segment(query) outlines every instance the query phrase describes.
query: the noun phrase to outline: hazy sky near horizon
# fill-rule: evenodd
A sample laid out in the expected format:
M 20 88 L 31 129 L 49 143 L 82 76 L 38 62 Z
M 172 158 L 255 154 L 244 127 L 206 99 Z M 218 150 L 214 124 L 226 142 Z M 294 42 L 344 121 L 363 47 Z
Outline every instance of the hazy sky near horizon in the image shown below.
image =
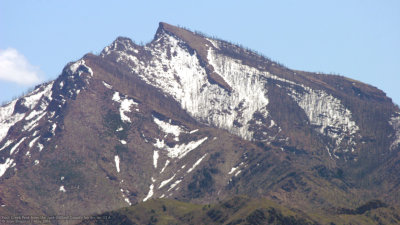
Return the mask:
M 299 1 L 293 0 L 271 1 L 194 1 L 125 1 L 117 0 L 113 1 L 91 0 L 79 1 L 75 0 L 63 1 L 39 0 L 0 0 L 0 104 L 20 95 L 28 89 L 42 82 L 55 79 L 68 62 L 77 60 L 87 53 L 91 52 L 97 54 L 119 36 L 128 37 L 138 43 L 146 43 L 152 40 L 160 21 L 182 26 L 248 47 L 293 69 L 338 74 L 370 84 L 381 89 L 398 104 L 400 104 L 400 1 L 394 0 L 373 1 L 369 0 L 347 0 L 329 1 L 309 0 Z

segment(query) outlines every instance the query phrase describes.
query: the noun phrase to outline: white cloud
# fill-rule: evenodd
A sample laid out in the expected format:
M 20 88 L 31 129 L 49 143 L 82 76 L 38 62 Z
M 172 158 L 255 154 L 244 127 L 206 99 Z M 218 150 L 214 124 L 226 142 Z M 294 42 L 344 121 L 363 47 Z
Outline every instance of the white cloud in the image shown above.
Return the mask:
M 20 54 L 17 50 L 12 48 L 9 48 L 5 50 L 0 50 L 0 80 L 3 80 L 20 84 L 25 85 L 32 85 L 37 84 L 42 81 L 39 75 L 41 72 L 39 67 L 31 65 L 25 57 L 24 55 Z

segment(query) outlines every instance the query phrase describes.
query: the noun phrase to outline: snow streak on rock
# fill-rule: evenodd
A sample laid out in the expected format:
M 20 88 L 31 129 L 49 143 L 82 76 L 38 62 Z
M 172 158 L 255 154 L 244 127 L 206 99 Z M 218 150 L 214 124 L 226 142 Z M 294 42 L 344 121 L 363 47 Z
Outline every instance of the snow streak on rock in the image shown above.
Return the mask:
M 103 81 L 104 82 L 102 82 L 105 87 L 109 89 L 110 89 L 114 88 L 109 84 Z
M 60 192 L 64 192 L 65 194 L 66 191 L 64 187 L 64 185 L 63 185 L 61 186 L 60 186 L 59 190 Z
M 162 173 L 163 173 L 167 166 L 169 165 L 170 161 L 168 160 L 166 160 L 165 164 L 161 171 L 159 172 Z
M 248 122 L 252 119 L 254 113 L 258 111 L 264 111 L 264 115 L 269 113 L 263 110 L 268 105 L 269 101 L 267 97 L 267 90 L 265 87 L 265 81 L 261 79 L 260 73 L 262 74 L 259 70 L 242 64 L 241 61 L 232 59 L 224 55 L 216 54 L 213 50 L 209 49 L 208 54 L 209 63 L 213 66 L 216 72 L 221 75 L 226 82 L 232 87 L 233 91 L 229 96 L 223 96 L 223 99 L 218 100 L 218 107 L 221 112 L 208 121 L 217 126 L 228 130 L 246 139 L 252 139 L 253 133 L 248 130 L 249 126 Z
M 120 171 L 120 159 L 118 155 L 115 155 L 114 159 L 117 172 L 119 173 Z
M 196 141 L 188 142 L 190 143 L 176 144 L 174 147 L 170 147 L 165 144 L 163 140 L 156 139 L 156 144 L 155 142 L 154 146 L 160 149 L 166 150 L 168 152 L 167 155 L 171 158 L 177 158 L 181 159 L 182 158 L 191 151 L 195 149 L 208 139 L 208 137 L 205 137 L 201 139 Z
M 307 115 L 311 124 L 322 134 L 329 136 L 335 141 L 333 153 L 334 153 L 340 149 L 345 152 L 349 151 L 348 147 L 353 150 L 356 144 L 354 141 L 355 135 L 359 129 L 359 128 L 352 119 L 352 113 L 342 104 L 340 100 L 332 96 L 321 90 L 314 90 L 304 86 L 302 94 L 292 89 L 291 95 Z
M 144 203 L 146 201 L 153 196 L 154 192 L 153 193 L 154 185 L 155 184 L 151 184 L 149 188 L 149 191 L 147 195 L 143 200 Z
M 400 112 L 396 112 L 396 115 L 392 117 L 389 123 L 393 128 L 395 132 L 394 136 L 394 140 L 390 147 L 391 151 L 400 145 Z
M 13 164 L 14 160 L 9 158 L 8 157 L 4 164 L 0 164 L 0 177 L 2 177 L 8 168 Z
M 37 122 L 43 117 L 47 108 L 48 104 L 51 100 L 51 90 L 54 82 L 50 82 L 49 84 L 43 85 L 27 95 L 18 100 L 14 100 L 10 103 L 0 108 L 0 142 L 4 139 L 8 132 L 11 127 L 24 118 L 25 114 L 20 112 L 16 111 L 16 105 L 19 100 L 19 104 L 29 110 L 33 109 L 40 103 L 38 111 L 34 110 L 28 115 L 25 118 L 26 121 L 32 120 L 24 126 L 24 130 L 32 129 Z
M 186 172 L 189 173 L 195 169 L 207 155 L 206 153 L 205 155 L 200 158 L 200 159 L 196 161 L 192 167 Z
M 112 100 L 117 102 L 120 103 L 120 107 L 119 109 L 122 122 L 129 123 L 131 122 L 130 118 L 124 113 L 131 112 L 130 109 L 133 105 L 137 105 L 138 103 L 131 99 L 123 98 L 122 100 L 119 92 L 115 92 L 112 98 Z
M 32 148 L 33 146 L 40 137 L 39 136 L 34 138 L 33 138 L 29 144 L 29 148 Z
M 41 152 L 43 150 L 44 146 L 43 144 L 39 143 L 38 144 L 39 152 Z
M 174 174 L 172 177 L 164 181 L 162 181 L 159 187 L 159 189 L 160 189 L 170 182 L 172 181 L 175 176 Z
M 179 141 L 179 137 L 180 133 L 184 132 L 184 131 L 180 126 L 171 124 L 172 123 L 165 122 L 155 117 L 153 117 L 155 123 L 160 127 L 163 132 L 167 134 L 171 134 L 175 137 L 174 139 L 175 141 Z
M 0 151 L 4 150 L 6 148 L 11 145 L 14 141 L 12 140 L 7 140 L 5 144 L 0 148 Z
M 128 205 L 132 205 L 132 204 L 129 199 L 128 196 L 127 198 L 124 192 L 126 192 L 126 194 L 129 194 L 129 191 L 128 190 L 120 189 L 120 190 L 122 194 L 122 196 L 124 200 Z
M 182 180 L 181 179 L 176 181 L 172 184 L 171 184 L 170 188 L 167 190 L 170 191 L 178 185 Z
M 156 149 L 153 154 L 153 162 L 154 168 L 157 168 L 157 164 L 159 156 L 158 152 Z
M 18 101 L 16 100 L 15 100 L 10 103 L 0 108 L 0 143 L 7 134 L 9 129 L 9 128 L 15 124 L 23 118 L 24 114 L 17 113 L 13 114 L 16 102 Z
M 12 155 L 13 154 L 15 150 L 17 150 L 19 146 L 26 138 L 27 137 L 23 137 L 18 143 L 14 145 L 12 149 L 10 151 L 10 155 Z
M 79 76 L 80 75 L 84 72 L 86 72 L 93 76 L 93 72 L 92 69 L 85 64 L 85 60 L 83 59 L 82 59 L 74 63 L 70 66 L 70 69 L 73 75 L 74 74 L 78 71 Z
M 47 112 L 47 108 L 49 104 L 52 99 L 51 94 L 52 96 L 52 89 L 54 82 L 55 81 L 51 82 L 50 82 L 47 86 L 43 87 L 43 90 L 36 93 L 29 97 L 30 99 L 25 102 L 30 102 L 26 105 L 30 105 L 31 110 L 32 109 L 36 107 L 35 111 L 34 109 L 31 113 L 25 117 L 25 120 L 28 121 L 24 126 L 23 129 L 25 131 L 30 131 L 34 128 L 35 128 L 38 122 L 45 116 Z M 35 106 L 39 103 L 40 103 L 38 107 Z
M 231 174 L 235 172 L 238 168 L 239 167 L 232 167 L 229 173 L 227 174 Z
M 197 129 L 191 131 L 188 133 L 192 134 L 197 132 L 199 130 Z
M 217 70 L 229 84 L 233 89 L 233 93 L 229 93 L 225 90 L 217 85 L 209 82 L 206 71 L 200 63 L 196 52 L 190 52 L 185 46 L 184 42 L 174 37 L 164 33 L 148 47 L 145 47 L 146 51 L 150 51 L 154 57 L 148 62 L 139 59 L 137 55 L 132 53 L 135 47 L 126 42 L 117 41 L 103 51 L 103 57 L 113 51 L 119 55 L 117 61 L 127 63 L 131 65 L 132 72 L 138 74 L 143 80 L 152 85 L 159 88 L 171 96 L 181 104 L 182 108 L 189 112 L 192 116 L 200 121 L 208 123 L 228 130 L 244 138 L 248 139 L 252 139 L 252 132 L 248 131 L 248 122 L 251 118 L 254 112 L 264 107 L 269 103 L 266 95 L 266 91 L 262 82 L 257 76 L 258 71 L 249 67 L 244 66 L 237 62 L 228 58 L 210 53 L 209 58 Z M 115 45 L 122 45 L 118 47 L 126 50 L 118 50 Z

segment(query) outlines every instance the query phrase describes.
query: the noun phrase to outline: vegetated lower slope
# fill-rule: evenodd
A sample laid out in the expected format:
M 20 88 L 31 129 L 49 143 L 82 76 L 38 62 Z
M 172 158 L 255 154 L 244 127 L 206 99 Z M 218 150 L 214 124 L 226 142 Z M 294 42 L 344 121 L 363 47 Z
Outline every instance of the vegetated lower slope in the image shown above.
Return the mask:
M 111 212 L 105 213 L 98 216 L 105 219 L 95 220 L 85 220 L 79 224 L 107 224 L 111 221 L 116 224 L 305 224 L 317 224 L 304 215 L 297 213 L 266 200 L 251 201 L 250 199 L 243 197 L 235 197 L 235 198 L 214 204 L 201 205 L 197 204 L 187 203 L 169 199 L 163 199 L 151 200 L 145 203 L 141 203 L 137 205 Z
M 57 79 L 39 86 L 32 92 L 0 108 L 0 215 L 24 214 L 41 215 L 92 215 L 110 211 L 155 198 L 166 198 L 201 204 L 211 204 L 233 195 L 244 194 L 255 198 L 266 197 L 283 206 L 301 210 L 310 215 L 326 215 L 334 209 L 354 209 L 371 200 L 378 199 L 389 205 L 398 206 L 400 195 L 399 189 L 400 111 L 383 92 L 371 86 L 343 77 L 291 70 L 248 50 L 221 40 L 212 39 L 181 28 L 161 23 L 153 41 L 143 47 L 126 38 L 118 38 L 98 55 L 88 54 L 79 60 L 68 64 Z
M 324 215 L 320 215 L 306 214 L 298 210 L 291 210 L 266 199 L 252 199 L 242 196 L 237 196 L 219 202 L 214 204 L 203 205 L 190 203 L 169 199 L 158 199 L 150 201 L 114 211 L 92 216 L 92 219 L 83 220 L 79 225 L 100 224 L 205 224 L 225 224 L 229 225 L 250 224 L 270 224 L 301 225 L 324 224 L 397 224 L 400 222 L 399 211 L 389 207 L 377 201 L 367 203 L 354 210 L 348 209 L 334 210 Z

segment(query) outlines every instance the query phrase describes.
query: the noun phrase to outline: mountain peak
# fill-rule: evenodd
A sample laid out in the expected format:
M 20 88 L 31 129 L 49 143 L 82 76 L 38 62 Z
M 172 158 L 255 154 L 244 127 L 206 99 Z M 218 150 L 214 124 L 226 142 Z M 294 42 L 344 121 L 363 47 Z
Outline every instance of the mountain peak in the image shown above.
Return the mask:
M 392 102 L 376 89 L 342 77 L 296 71 L 279 65 L 249 50 L 225 41 L 213 39 L 184 28 L 161 22 L 153 41 L 145 45 L 137 45 L 130 38 L 119 37 L 98 55 L 88 54 L 75 62 L 68 63 L 59 78 L 49 83 L 39 86 L 32 92 L 0 108 L 0 215 L 15 215 L 15 211 L 27 214 L 42 212 L 46 215 L 87 215 L 134 204 L 154 198 L 168 198 L 209 203 L 218 198 L 222 199 L 233 194 L 246 194 L 256 197 L 269 197 L 283 204 L 307 210 L 341 207 L 342 211 L 354 213 L 348 208 L 370 198 L 379 198 L 399 205 L 399 175 L 400 127 L 400 114 Z
M 163 22 L 159 22 L 159 26 L 157 30 L 156 34 L 162 31 L 165 31 L 178 36 L 181 32 L 182 33 L 186 31 L 187 32 L 191 32 L 183 28 L 176 26 Z
M 210 41 L 206 38 L 186 29 L 163 22 L 159 22 L 159 27 L 156 33 L 156 37 L 157 36 L 163 31 L 172 35 L 180 39 L 185 42 L 189 45 L 200 54 L 205 56 L 208 48 L 207 46 L 213 46 Z
M 215 46 L 205 37 L 204 37 L 186 29 L 171 25 L 164 22 L 160 22 L 159 27 L 156 34 L 156 39 L 163 31 L 172 35 L 182 40 L 183 41 L 198 54 L 199 60 L 205 65 L 209 81 L 218 85 L 230 93 L 232 89 L 228 83 L 216 72 L 214 70 L 213 66 L 209 64 L 208 59 L 208 51 L 211 49 L 215 49 Z

